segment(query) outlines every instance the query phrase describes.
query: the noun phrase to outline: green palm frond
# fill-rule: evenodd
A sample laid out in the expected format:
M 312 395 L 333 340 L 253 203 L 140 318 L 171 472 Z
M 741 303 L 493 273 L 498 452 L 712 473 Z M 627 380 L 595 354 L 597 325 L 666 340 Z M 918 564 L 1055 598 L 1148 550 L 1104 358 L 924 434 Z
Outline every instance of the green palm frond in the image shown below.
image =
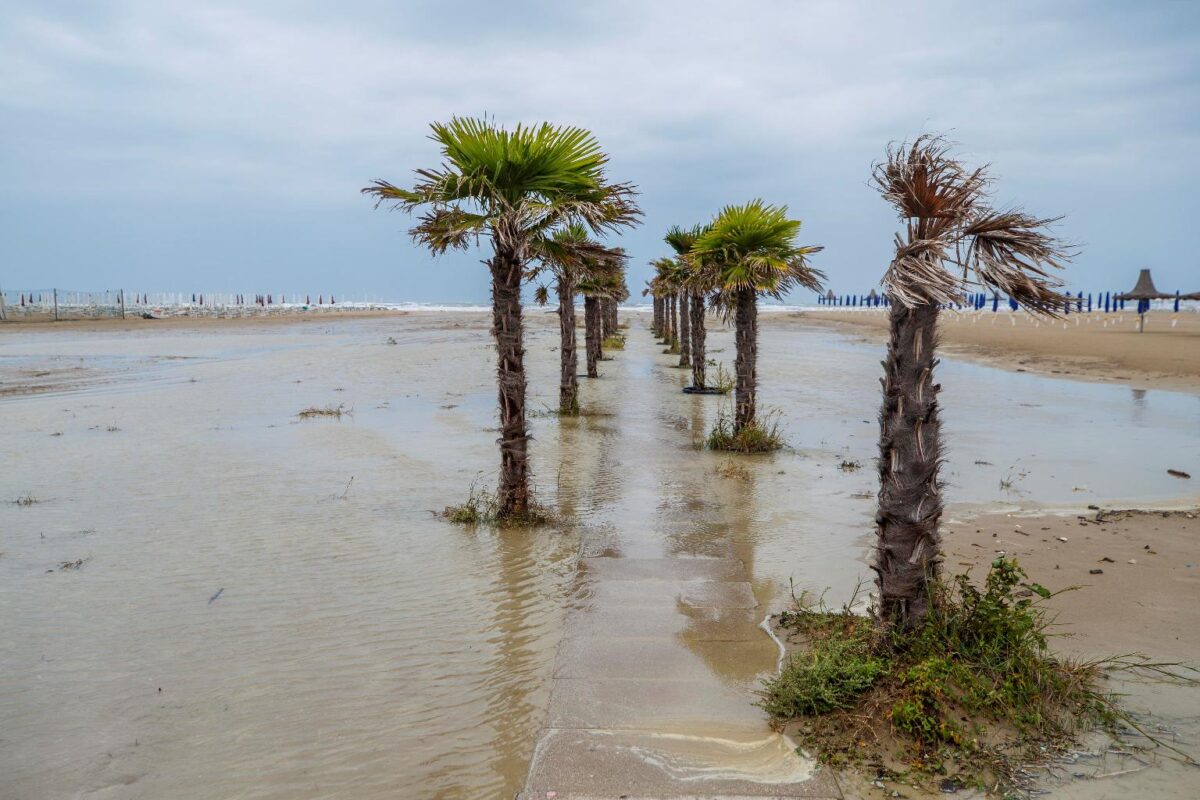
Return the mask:
M 803 246 L 796 243 L 802 222 L 787 218 L 787 206 L 774 206 L 757 199 L 743 205 L 726 207 L 696 240 L 690 252 L 696 263 L 696 275 L 691 280 L 692 284 L 710 288 L 719 295 L 731 295 L 746 288 L 778 299 L 797 286 L 818 290 L 822 288 L 823 273 L 809 264 L 809 256 L 823 250 L 818 246 Z
M 597 234 L 637 224 L 640 214 L 635 201 L 636 191 L 631 184 L 608 182 L 605 172 L 608 160 L 594 136 L 583 128 L 545 124 L 506 129 L 487 118 L 453 117 L 448 123 L 433 123 L 431 138 L 440 145 L 443 161 L 438 168 L 416 170 L 417 182 L 409 189 L 378 179 L 362 192 L 408 213 L 425 206 L 430 209 L 410 234 L 436 253 L 466 245 L 472 235 L 487 234 L 503 246 L 519 249 L 533 236 L 542 235 L 561 225 L 581 224 Z

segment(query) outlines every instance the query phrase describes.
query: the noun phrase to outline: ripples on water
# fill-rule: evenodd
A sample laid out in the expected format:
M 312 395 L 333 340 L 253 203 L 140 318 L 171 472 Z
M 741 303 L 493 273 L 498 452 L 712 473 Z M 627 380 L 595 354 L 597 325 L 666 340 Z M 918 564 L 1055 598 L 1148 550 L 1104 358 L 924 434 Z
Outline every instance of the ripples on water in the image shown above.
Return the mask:
M 763 404 L 782 406 L 793 452 L 745 460 L 745 478 L 719 478 L 715 468 L 727 458 L 695 451 L 723 399 L 680 395 L 686 376 L 635 321 L 628 349 L 602 365 L 603 381 L 583 381 L 585 406 L 606 414 L 562 421 L 544 414 L 533 419 L 535 472 L 542 496 L 568 519 L 562 531 L 468 531 L 442 523 L 429 512 L 462 499 L 472 481 L 494 482 L 494 364 L 483 316 L 415 317 L 251 328 L 87 333 L 60 329 L 8 338 L 0 348 L 4 374 L 66 359 L 97 376 L 50 393 L 1 399 L 7 429 L 0 445 L 0 500 L 30 492 L 43 503 L 0 506 L 0 768 L 6 797 L 508 797 L 520 787 L 541 719 L 579 552 L 633 555 L 734 555 L 749 565 L 760 603 L 778 602 L 790 580 L 845 595 L 862 574 L 863 535 L 870 530 L 872 471 L 878 352 L 820 332 L 764 330 L 760 369 Z M 1102 497 L 1171 497 L 1158 462 L 1198 447 L 1200 404 L 1193 396 L 1054 381 L 949 363 L 942 369 L 953 501 L 1004 502 L 996 477 L 1017 460 L 1030 476 L 1017 487 L 1022 502 L 1083 503 Z M 555 404 L 557 369 L 553 317 L 530 317 L 531 409 Z M 336 404 L 353 413 L 339 421 L 297 422 L 296 411 Z M 731 336 L 715 332 L 712 357 L 732 361 Z M 857 473 L 836 468 L 844 457 L 864 463 Z M 1122 436 L 1132 428 L 1143 446 L 1129 449 Z M 1118 478 L 1105 462 L 1116 457 L 1126 468 Z

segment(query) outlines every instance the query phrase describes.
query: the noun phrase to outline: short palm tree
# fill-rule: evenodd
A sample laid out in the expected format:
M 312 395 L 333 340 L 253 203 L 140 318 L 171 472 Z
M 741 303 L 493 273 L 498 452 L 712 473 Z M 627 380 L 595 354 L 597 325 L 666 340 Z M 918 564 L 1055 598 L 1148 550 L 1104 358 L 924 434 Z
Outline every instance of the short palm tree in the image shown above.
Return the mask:
M 1046 227 L 1057 220 L 1037 218 L 1016 210 L 994 211 L 984 203 L 990 180 L 984 168 L 968 170 L 951 153 L 951 145 L 941 137 L 923 134 L 913 142 L 889 146 L 884 161 L 873 166 L 873 182 L 884 198 L 896 208 L 905 228 L 895 236 L 896 252 L 882 282 L 890 298 L 890 335 L 884 369 L 882 410 L 880 416 L 879 494 L 876 520 L 878 540 L 873 570 L 877 573 L 880 617 L 888 624 L 907 628 L 920 622 L 928 612 L 931 585 L 940 570 L 939 520 L 943 509 L 938 474 L 942 453 L 937 395 L 940 388 L 933 380 L 939 309 L 944 305 L 964 302 L 964 293 L 977 287 L 1011 296 L 1035 314 L 1055 316 L 1068 298 L 1056 290 L 1062 283 L 1046 270 L 1061 268 L 1072 250 L 1049 234 Z
M 537 271 L 547 270 L 551 275 L 555 286 L 560 324 L 560 392 L 559 413 L 569 415 L 579 413 L 578 365 L 576 337 L 576 323 L 574 299 L 581 282 L 592 280 L 594 273 L 605 265 L 621 258 L 621 251 L 607 248 L 590 238 L 587 229 L 578 222 L 553 230 L 551 236 L 538 239 L 532 249 L 541 265 Z M 542 305 L 548 301 L 548 293 L 544 287 L 539 287 L 536 297 Z
M 496 514 L 502 519 L 522 516 L 530 510 L 529 467 L 521 288 L 532 244 L 558 226 L 578 221 L 597 235 L 635 224 L 639 215 L 632 185 L 608 182 L 605 171 L 608 158 L 591 133 L 581 128 L 544 124 L 507 130 L 488 119 L 454 117 L 447 123 L 433 123 L 431 138 L 440 145 L 444 161 L 440 167 L 416 170 L 417 182 L 412 188 L 402 188 L 380 179 L 362 191 L 381 203 L 392 202 L 403 211 L 425 210 L 410 235 L 437 255 L 449 249 L 466 249 L 482 236 L 491 239 L 492 256 L 487 262 L 492 278 L 493 334 L 496 343 L 501 435 L 499 441 L 501 463 Z
M 696 240 L 691 251 L 700 271 L 706 273 L 701 281 L 714 287 L 714 299 L 727 319 L 731 314 L 735 319 L 736 375 L 735 411 L 732 431 L 735 438 L 756 422 L 757 359 L 757 297 L 763 295 L 779 298 L 798 285 L 819 291 L 824 274 L 809 264 L 808 257 L 822 249 L 818 246 L 803 246 L 797 243 L 802 221 L 787 218 L 787 206 L 774 206 L 757 199 L 743 205 L 726 207 Z

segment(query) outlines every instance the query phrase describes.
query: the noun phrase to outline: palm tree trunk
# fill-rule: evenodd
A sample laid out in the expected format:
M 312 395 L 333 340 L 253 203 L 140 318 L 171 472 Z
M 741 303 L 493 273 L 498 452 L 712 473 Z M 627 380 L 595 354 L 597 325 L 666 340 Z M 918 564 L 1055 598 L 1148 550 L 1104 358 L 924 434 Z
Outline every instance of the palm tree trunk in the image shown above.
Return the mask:
M 656 296 L 653 297 L 653 313 L 652 332 L 656 338 L 661 338 L 663 318 L 662 299 Z
M 564 278 L 559 280 L 557 288 L 559 304 L 560 330 L 560 402 L 559 411 L 563 414 L 574 414 L 579 412 L 578 393 L 576 331 L 576 325 L 574 299 L 574 287 L 570 280 Z
M 691 343 L 689 307 L 689 295 L 686 291 L 679 294 L 680 310 L 680 337 L 681 341 L 679 367 L 691 367 Z
M 610 316 L 609 305 L 612 301 L 611 298 L 599 298 L 601 338 L 603 340 L 609 338 L 612 334 L 610 323 Z
M 588 378 L 598 378 L 597 364 L 601 356 L 600 321 L 599 308 L 599 298 L 592 296 L 585 296 L 584 304 L 585 318 L 585 335 L 587 374 Z
M 704 296 L 699 293 L 693 293 L 690 301 L 691 335 L 692 383 L 694 387 L 704 388 L 706 383 L 706 337 Z
M 498 360 L 497 373 L 501 434 L 499 441 L 501 463 L 498 493 L 498 516 L 506 517 L 525 513 L 529 507 L 528 435 L 525 410 L 526 382 L 524 362 L 522 311 L 520 291 L 523 272 L 521 260 L 511 253 L 497 251 L 490 263 L 492 276 L 493 324 L 492 333 L 496 341 Z
M 678 335 L 679 328 L 678 327 L 677 296 L 673 294 L 667 299 L 669 310 L 669 328 L 668 345 L 669 351 L 673 353 L 678 351 L 679 342 Z
M 890 312 L 890 333 L 883 384 L 883 402 L 880 420 L 879 494 L 876 521 L 878 538 L 874 568 L 877 574 L 881 617 L 890 624 L 909 627 L 920 622 L 929 610 L 929 587 L 940 571 L 940 538 L 938 527 L 942 509 L 938 479 L 941 451 L 937 396 L 941 387 L 933 383 L 937 337 L 938 307 L 931 304 L 910 309 L 893 301 Z
M 736 379 L 736 403 L 734 427 L 735 434 L 754 423 L 756 410 L 757 314 L 756 293 L 751 289 L 742 289 L 737 292 L 736 300 L 735 333 L 736 355 L 735 363 Z

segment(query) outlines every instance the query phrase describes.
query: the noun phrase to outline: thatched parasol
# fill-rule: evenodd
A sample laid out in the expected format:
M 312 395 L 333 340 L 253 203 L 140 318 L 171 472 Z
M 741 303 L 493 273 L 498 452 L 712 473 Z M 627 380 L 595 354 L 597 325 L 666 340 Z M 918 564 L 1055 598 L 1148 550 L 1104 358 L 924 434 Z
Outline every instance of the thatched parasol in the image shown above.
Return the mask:
M 1144 324 L 1145 314 L 1149 309 L 1149 301 L 1156 299 L 1174 299 L 1176 295 L 1160 292 L 1155 286 L 1149 269 L 1141 269 L 1134 288 L 1129 292 L 1114 296 L 1116 300 L 1138 300 L 1139 332 L 1144 332 Z

